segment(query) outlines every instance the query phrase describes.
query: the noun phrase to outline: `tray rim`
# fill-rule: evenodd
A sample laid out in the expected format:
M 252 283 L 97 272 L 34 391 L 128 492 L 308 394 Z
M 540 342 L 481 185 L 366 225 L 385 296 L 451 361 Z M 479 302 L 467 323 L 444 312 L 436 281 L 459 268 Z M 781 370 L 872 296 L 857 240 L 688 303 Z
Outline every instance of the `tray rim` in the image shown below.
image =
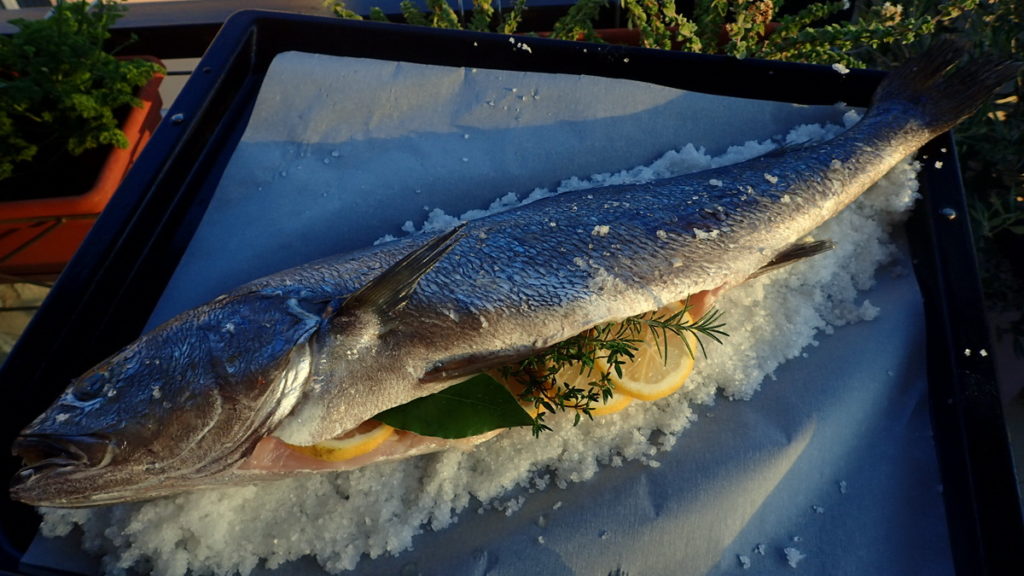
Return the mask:
M 713 94 L 810 104 L 831 104 L 841 99 L 854 106 L 865 106 L 884 73 L 857 69 L 841 75 L 829 67 L 568 42 L 524 36 L 453 31 L 253 10 L 237 12 L 225 23 L 111 203 L 0 370 L 0 382 L 19 384 L 5 410 L 4 438 L 10 440 L 40 402 L 30 396 L 60 393 L 54 375 L 77 373 L 138 336 L 147 315 L 140 313 L 157 302 L 151 292 L 168 281 L 241 135 L 263 77 L 275 54 L 289 50 L 446 65 L 579 74 L 631 79 Z M 1024 537 L 1014 469 L 991 355 L 957 355 L 964 348 L 991 350 L 967 217 L 949 220 L 943 208 L 967 215 L 957 162 L 946 162 L 942 170 L 926 164 L 920 177 L 924 195 L 907 226 L 914 257 L 916 277 L 924 298 L 928 333 L 929 394 L 955 566 L 958 574 L 993 573 L 1015 558 Z M 25 543 L 24 532 L 35 533 L 35 514 L 29 507 L 11 502 L 6 493 L 0 501 L 3 511 L 0 568 L 15 570 Z M 93 341 L 66 363 L 45 362 L 80 342 L 87 333 Z M 922 154 L 954 149 L 951 135 L 945 133 L 923 149 Z M 509 40 L 528 43 L 532 51 L 509 50 Z M 664 70 L 686 69 L 667 78 Z M 6 471 L 17 465 L 9 455 Z M 815 90 L 802 90 L 810 82 Z

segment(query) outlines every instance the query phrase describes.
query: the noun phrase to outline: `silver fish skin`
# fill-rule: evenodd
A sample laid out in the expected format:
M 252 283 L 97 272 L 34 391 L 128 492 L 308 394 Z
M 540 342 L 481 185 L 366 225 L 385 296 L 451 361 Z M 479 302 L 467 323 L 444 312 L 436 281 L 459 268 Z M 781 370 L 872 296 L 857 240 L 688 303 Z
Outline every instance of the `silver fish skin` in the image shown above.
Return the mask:
M 568 193 L 464 224 L 462 228 L 428 240 L 412 237 L 355 253 L 322 260 L 262 278 L 165 323 L 74 381 L 58 401 L 23 431 L 13 449 L 27 464 L 12 482 L 11 498 L 43 506 L 85 506 L 151 498 L 199 488 L 279 477 L 273 472 L 246 470 L 244 463 L 261 439 L 269 435 L 303 446 L 341 435 L 381 411 L 437 391 L 466 376 L 529 355 L 593 326 L 653 310 L 705 290 L 722 290 L 741 283 L 846 206 L 899 161 L 976 109 L 996 88 L 1017 73 L 1017 64 L 1001 63 L 955 68 L 960 51 L 943 43 L 889 75 L 863 119 L 845 133 L 821 145 L 784 151 L 723 168 L 639 185 L 615 186 Z

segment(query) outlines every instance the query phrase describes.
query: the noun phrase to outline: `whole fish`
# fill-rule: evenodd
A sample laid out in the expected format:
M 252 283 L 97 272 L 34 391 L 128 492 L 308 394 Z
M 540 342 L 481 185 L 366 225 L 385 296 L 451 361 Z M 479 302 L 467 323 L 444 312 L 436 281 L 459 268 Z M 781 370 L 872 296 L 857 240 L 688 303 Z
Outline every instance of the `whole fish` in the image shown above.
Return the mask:
M 382 411 L 438 391 L 465 377 L 532 354 L 599 324 L 647 312 L 695 294 L 721 292 L 778 263 L 802 255 L 802 238 L 861 194 L 900 160 L 974 111 L 996 88 L 1017 73 L 1017 64 L 992 62 L 970 68 L 957 66 L 959 51 L 947 43 L 938 45 L 887 76 L 861 122 L 824 144 L 787 150 L 731 166 L 682 177 L 566 193 L 471 222 L 427 240 L 414 237 L 293 268 L 253 282 L 168 321 L 73 381 L 63 395 L 19 435 L 12 450 L 25 461 L 11 487 L 11 498 L 43 506 L 87 506 L 150 498 L 209 486 L 246 483 L 311 469 L 279 449 L 286 444 L 307 446 L 341 436 Z M 375 457 L 394 458 L 452 446 L 453 441 L 405 437 Z M 356 467 L 369 460 L 356 458 L 328 468 Z

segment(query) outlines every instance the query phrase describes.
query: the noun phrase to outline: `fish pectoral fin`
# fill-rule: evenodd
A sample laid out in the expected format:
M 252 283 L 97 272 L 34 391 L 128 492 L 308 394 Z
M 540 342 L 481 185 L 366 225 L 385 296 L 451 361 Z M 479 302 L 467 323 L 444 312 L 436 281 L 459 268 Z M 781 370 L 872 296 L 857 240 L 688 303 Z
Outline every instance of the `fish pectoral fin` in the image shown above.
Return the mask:
M 536 351 L 506 351 L 479 354 L 447 359 L 438 362 L 420 378 L 420 383 L 432 383 L 453 380 L 472 376 L 480 373 L 516 363 L 536 353 Z
M 435 237 L 397 261 L 361 288 L 347 297 L 341 305 L 340 310 L 367 310 L 375 312 L 378 317 L 383 318 L 398 311 L 407 303 L 421 278 L 447 254 L 459 240 L 458 235 L 466 224 L 462 223 L 449 231 Z
M 815 256 L 834 249 L 835 243 L 831 240 L 827 240 L 808 241 L 798 242 L 791 245 L 779 253 L 769 262 L 750 275 L 748 279 L 754 278 L 787 266 L 795 262 Z

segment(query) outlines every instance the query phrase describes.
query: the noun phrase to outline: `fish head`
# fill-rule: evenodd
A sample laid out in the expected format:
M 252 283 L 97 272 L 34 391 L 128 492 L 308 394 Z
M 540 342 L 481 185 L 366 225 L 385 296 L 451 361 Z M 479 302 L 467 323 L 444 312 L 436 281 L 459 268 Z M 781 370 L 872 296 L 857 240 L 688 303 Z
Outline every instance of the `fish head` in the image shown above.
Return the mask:
M 308 347 L 302 342 L 309 329 L 297 330 L 293 317 L 276 323 L 260 317 L 258 326 L 268 326 L 262 335 L 258 330 L 233 330 L 233 324 L 250 323 L 245 317 L 234 316 L 230 322 L 218 317 L 168 324 L 146 335 L 73 380 L 60 397 L 16 437 L 12 451 L 23 460 L 23 468 L 12 478 L 11 498 L 39 506 L 78 507 L 147 499 L 197 487 L 223 484 L 222 477 L 239 463 L 282 415 L 281 386 L 303 380 L 308 372 Z

